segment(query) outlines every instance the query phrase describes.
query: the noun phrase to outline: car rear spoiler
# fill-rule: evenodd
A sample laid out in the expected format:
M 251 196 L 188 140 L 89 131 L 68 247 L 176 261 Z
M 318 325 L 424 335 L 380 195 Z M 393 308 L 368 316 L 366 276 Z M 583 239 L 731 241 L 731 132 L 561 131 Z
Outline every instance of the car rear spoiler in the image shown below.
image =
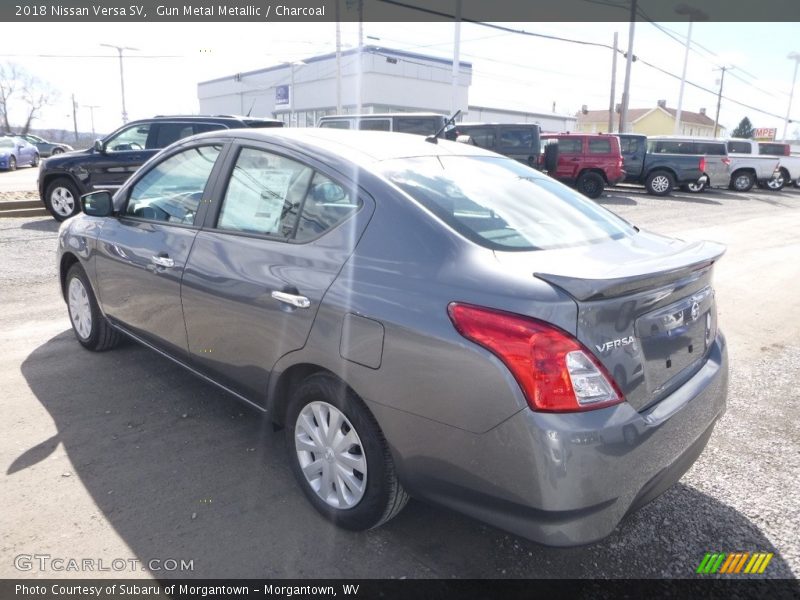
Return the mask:
M 535 272 L 534 276 L 562 289 L 579 301 L 590 301 L 617 297 L 663 286 L 697 272 L 705 271 L 725 253 L 727 247 L 716 242 L 700 241 L 685 245 L 673 254 L 658 256 L 624 264 L 607 272 L 608 277 L 596 278 L 567 273 L 556 274 Z

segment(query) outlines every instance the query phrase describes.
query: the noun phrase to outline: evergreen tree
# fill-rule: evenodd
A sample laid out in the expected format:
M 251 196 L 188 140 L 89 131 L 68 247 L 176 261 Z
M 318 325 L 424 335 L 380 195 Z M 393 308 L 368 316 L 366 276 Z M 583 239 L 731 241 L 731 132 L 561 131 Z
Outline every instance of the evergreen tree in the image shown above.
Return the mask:
M 732 133 L 732 137 L 741 138 L 752 138 L 754 133 L 754 129 L 750 120 L 746 117 L 744 117 L 736 128 Z

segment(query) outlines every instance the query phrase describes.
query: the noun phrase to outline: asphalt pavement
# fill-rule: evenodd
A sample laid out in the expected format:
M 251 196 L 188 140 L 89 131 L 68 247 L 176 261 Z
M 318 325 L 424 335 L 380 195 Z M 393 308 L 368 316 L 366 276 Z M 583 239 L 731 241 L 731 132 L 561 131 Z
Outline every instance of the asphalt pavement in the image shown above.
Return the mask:
M 283 434 L 274 432 L 266 419 L 141 346 L 129 342 L 111 352 L 92 355 L 75 342 L 56 281 L 55 252 L 57 225 L 51 218 L 0 218 L 0 263 L 2 267 L 0 330 L 0 468 L 0 577 L 373 577 L 377 578 L 526 577 L 691 577 L 706 552 L 774 552 L 765 577 L 794 577 L 800 570 L 799 513 L 800 449 L 798 422 L 800 355 L 800 190 L 738 194 L 720 191 L 655 198 L 634 187 L 607 192 L 598 202 L 643 228 L 687 239 L 715 239 L 729 246 L 715 272 L 721 326 L 730 342 L 731 378 L 728 409 L 699 460 L 674 488 L 624 521 L 610 537 L 593 545 L 567 549 L 547 548 L 444 509 L 413 500 L 399 516 L 381 529 L 356 534 L 337 529 L 322 519 L 304 499 L 286 463 Z M 56 571 L 36 560 L 28 571 L 18 558 L 33 555 L 94 560 L 109 567 L 116 558 L 128 562 L 122 571 Z M 193 561 L 191 568 L 167 570 L 165 560 Z

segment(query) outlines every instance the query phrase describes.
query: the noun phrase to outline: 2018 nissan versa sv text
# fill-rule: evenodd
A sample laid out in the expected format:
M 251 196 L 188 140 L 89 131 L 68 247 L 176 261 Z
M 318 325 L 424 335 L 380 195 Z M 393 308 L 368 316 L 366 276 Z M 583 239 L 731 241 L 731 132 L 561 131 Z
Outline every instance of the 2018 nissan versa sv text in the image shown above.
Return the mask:
M 689 243 L 641 231 L 561 184 L 513 160 L 470 146 L 400 134 L 319 130 L 215 131 L 179 141 L 149 161 L 114 196 L 98 191 L 83 198 L 85 213 L 62 224 L 58 260 L 63 291 L 77 340 L 89 350 L 110 350 L 124 333 L 260 409 L 285 429 L 289 462 L 306 497 L 325 517 L 350 530 L 375 527 L 396 515 L 411 496 L 438 503 L 547 545 L 583 544 L 607 536 L 622 518 L 676 482 L 702 451 L 725 407 L 727 383 L 726 345 L 717 325 L 711 270 L 725 248 L 712 242 Z

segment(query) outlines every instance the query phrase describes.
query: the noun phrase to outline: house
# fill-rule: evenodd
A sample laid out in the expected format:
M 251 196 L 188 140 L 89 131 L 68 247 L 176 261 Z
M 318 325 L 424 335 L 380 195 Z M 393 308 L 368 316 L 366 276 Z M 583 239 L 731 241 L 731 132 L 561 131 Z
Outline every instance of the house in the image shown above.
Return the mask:
M 650 108 L 634 108 L 628 110 L 628 119 L 631 125 L 630 131 L 650 136 L 663 135 L 674 135 L 675 129 L 676 109 L 667 107 L 665 100 L 659 100 L 656 107 Z M 714 137 L 714 120 L 707 115 L 704 107 L 698 112 L 682 110 L 680 135 L 707 137 Z M 584 110 L 577 114 L 577 131 L 592 133 L 608 131 L 609 110 Z M 723 138 L 726 129 L 720 125 L 718 129 L 718 136 Z M 619 114 L 615 113 L 614 130 L 618 128 Z

